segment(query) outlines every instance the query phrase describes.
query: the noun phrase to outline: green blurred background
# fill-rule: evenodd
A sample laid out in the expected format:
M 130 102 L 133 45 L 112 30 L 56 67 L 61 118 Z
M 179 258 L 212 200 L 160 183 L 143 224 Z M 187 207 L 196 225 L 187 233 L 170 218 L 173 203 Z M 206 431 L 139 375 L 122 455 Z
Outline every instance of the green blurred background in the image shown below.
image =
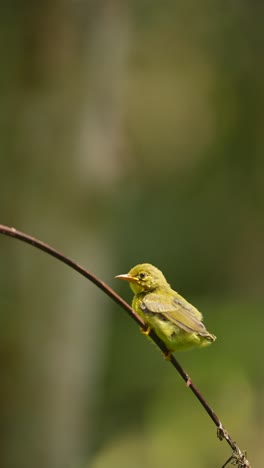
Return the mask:
M 127 286 L 113 279 L 116 274 L 125 273 L 138 262 L 151 262 L 162 270 L 173 287 L 204 312 L 206 327 L 219 338 L 213 346 L 205 350 L 179 354 L 179 359 L 242 449 L 247 449 L 253 467 L 262 466 L 264 454 L 263 342 L 264 184 L 264 57 L 263 3 L 255 1 L 133 1 L 38 0 L 21 2 L 17 1 L 1 3 L 0 28 L 0 223 L 13 226 L 43 240 L 90 269 L 130 302 L 132 295 Z M 1 374 L 0 397 L 0 465 L 4 468 L 159 468 L 164 466 L 188 468 L 220 467 L 230 455 L 229 447 L 216 439 L 216 428 L 179 376 L 122 310 L 86 280 L 59 262 L 27 245 L 2 236 L 0 240 L 0 350 Z

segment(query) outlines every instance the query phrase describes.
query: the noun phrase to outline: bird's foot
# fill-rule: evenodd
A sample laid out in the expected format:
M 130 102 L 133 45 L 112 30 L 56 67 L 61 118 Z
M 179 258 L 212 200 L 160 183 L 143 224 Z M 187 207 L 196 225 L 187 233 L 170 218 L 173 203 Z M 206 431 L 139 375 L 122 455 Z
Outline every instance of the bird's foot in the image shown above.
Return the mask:
M 174 352 L 170 351 L 167 351 L 169 352 L 164 353 L 164 358 L 166 361 L 170 361 L 171 359 L 172 353 Z
M 143 335 L 148 336 L 151 330 L 151 326 L 148 325 L 147 329 L 141 328 L 140 327 L 140 331 Z

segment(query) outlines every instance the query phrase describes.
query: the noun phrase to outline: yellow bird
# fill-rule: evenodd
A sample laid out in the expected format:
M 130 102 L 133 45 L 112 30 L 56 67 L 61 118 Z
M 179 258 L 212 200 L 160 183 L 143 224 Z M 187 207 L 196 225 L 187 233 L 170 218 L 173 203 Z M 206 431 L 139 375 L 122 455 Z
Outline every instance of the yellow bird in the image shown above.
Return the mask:
M 215 336 L 207 331 L 202 321 L 203 317 L 200 311 L 199 311 L 175 291 L 170 287 L 163 274 L 159 269 L 149 263 L 145 263 L 134 266 L 127 274 L 116 275 L 116 278 L 129 282 L 134 295 L 132 303 L 132 307 L 144 321 L 148 326 L 147 330 L 144 332 L 147 336 L 152 328 L 158 337 L 164 342 L 169 351 L 166 358 L 170 359 L 171 354 L 175 351 L 187 350 L 194 347 L 204 347 L 209 345 L 216 340 Z

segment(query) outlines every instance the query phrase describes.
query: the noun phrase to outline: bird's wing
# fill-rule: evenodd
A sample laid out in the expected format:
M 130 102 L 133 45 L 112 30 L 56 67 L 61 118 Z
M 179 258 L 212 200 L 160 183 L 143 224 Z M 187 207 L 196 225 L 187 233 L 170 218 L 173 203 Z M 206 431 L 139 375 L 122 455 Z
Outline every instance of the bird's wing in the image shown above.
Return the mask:
M 155 293 L 147 294 L 140 305 L 144 313 L 158 313 L 162 315 L 167 319 L 170 320 L 176 324 L 181 328 L 191 333 L 195 332 L 201 335 L 205 336 L 209 334 L 204 325 L 199 318 L 202 318 L 202 314 L 194 307 L 179 295 L 175 296 L 162 296 Z

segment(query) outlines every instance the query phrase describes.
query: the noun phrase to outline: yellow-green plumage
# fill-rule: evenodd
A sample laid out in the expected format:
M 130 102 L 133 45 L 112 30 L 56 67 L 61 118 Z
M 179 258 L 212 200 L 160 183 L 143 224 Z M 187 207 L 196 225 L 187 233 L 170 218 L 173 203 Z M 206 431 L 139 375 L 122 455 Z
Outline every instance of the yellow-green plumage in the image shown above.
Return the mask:
M 203 317 L 201 313 L 170 287 L 165 278 L 162 272 L 151 264 L 146 263 L 137 265 L 130 270 L 128 274 L 116 276 L 129 282 L 134 295 L 132 307 L 150 328 L 154 330 L 157 335 L 171 352 L 183 350 L 187 350 L 193 347 L 204 347 L 209 345 L 215 341 L 216 337 L 208 332 L 202 322 Z

